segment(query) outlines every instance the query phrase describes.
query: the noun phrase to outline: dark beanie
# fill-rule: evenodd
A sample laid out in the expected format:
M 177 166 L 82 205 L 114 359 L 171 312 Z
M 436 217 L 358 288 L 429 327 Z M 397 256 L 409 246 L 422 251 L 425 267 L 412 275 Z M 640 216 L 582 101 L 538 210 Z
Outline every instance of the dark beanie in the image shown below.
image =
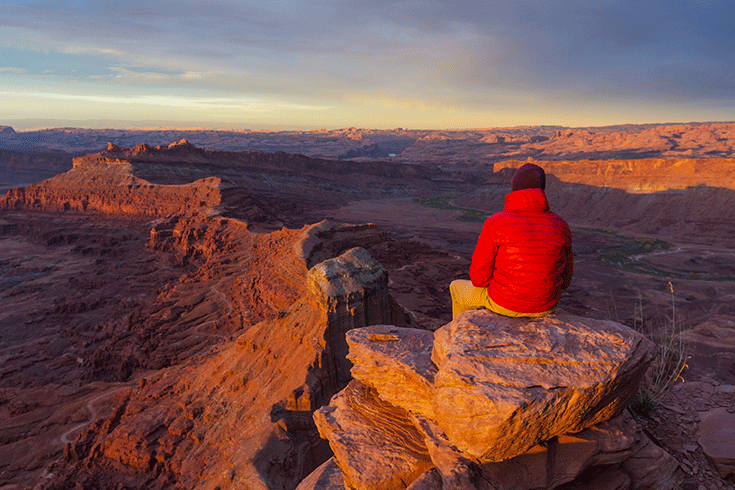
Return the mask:
M 516 171 L 512 179 L 512 191 L 530 188 L 539 188 L 543 190 L 545 189 L 546 179 L 545 173 L 543 169 L 537 165 L 530 163 L 526 163 Z

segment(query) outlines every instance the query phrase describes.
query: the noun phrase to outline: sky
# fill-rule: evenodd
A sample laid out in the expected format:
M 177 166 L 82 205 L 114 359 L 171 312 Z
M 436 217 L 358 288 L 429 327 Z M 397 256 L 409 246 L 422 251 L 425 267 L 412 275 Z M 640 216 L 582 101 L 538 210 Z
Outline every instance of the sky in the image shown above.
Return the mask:
M 735 3 L 731 0 L 546 0 L 480 1 L 262 0 L 256 1 L 25 0 L 0 3 L 0 123 L 20 128 L 65 126 L 90 127 L 186 127 L 268 129 L 406 128 L 417 129 L 486 128 L 528 125 L 599 126 L 629 123 L 735 121 Z

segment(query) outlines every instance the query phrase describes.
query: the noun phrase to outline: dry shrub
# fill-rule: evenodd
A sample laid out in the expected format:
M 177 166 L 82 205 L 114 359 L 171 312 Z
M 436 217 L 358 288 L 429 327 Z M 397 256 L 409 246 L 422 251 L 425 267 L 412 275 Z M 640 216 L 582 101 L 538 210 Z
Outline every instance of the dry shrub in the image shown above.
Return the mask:
M 635 413 L 647 417 L 670 391 L 677 382 L 683 382 L 682 373 L 687 368 L 687 364 L 689 347 L 681 334 L 683 330 L 683 324 L 677 313 L 673 284 L 669 282 L 671 294 L 671 313 L 667 321 L 660 324 L 653 323 L 644 326 L 642 297 L 639 291 L 634 318 L 635 328 L 641 331 L 654 341 L 658 340 L 655 356 L 641 384 L 632 408 Z

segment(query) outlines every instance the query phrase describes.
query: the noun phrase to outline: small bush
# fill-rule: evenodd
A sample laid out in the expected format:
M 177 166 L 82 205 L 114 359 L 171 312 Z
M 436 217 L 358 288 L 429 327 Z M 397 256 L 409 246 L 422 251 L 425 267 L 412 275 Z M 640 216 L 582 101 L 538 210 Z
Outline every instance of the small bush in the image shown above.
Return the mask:
M 658 339 L 656 354 L 642 382 L 635 400 L 631 408 L 636 414 L 643 416 L 649 416 L 661 401 L 670 391 L 677 382 L 683 382 L 682 373 L 687 367 L 688 353 L 689 347 L 682 336 L 682 323 L 677 314 L 673 285 L 669 282 L 671 294 L 671 315 L 666 324 L 660 325 L 655 330 L 651 328 L 646 332 L 651 339 Z M 634 327 L 644 332 L 642 297 L 639 293 L 634 320 Z

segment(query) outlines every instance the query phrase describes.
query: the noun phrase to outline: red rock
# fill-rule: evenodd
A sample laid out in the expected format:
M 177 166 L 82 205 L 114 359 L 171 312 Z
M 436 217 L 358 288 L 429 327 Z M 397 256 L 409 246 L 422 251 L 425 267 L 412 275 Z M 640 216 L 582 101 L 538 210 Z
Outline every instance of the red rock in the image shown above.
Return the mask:
M 621 464 L 621 470 L 629 476 L 633 484 L 630 490 L 668 490 L 676 487 L 681 480 L 681 474 L 677 471 L 679 466 L 676 459 L 663 449 L 652 442 L 644 433 L 633 451 L 632 456 Z
M 225 317 L 239 312 L 242 304 L 257 308 L 259 303 L 284 303 L 261 322 L 238 332 L 237 337 L 165 370 L 142 382 L 128 397 L 119 400 L 114 413 L 85 429 L 68 451 L 68 459 L 53 470 L 57 476 L 44 484 L 44 488 L 64 488 L 82 482 L 85 475 L 95 479 L 99 487 L 107 488 L 121 481 L 130 487 L 170 488 L 173 483 L 189 488 L 232 486 L 247 488 L 294 487 L 330 455 L 327 444 L 320 439 L 310 414 L 343 387 L 349 373 L 338 345 L 345 345 L 344 332 L 351 327 L 363 327 L 370 319 L 384 323 L 392 316 L 385 298 L 374 297 L 387 294 L 385 271 L 362 249 L 352 249 L 340 257 L 323 262 L 307 273 L 305 264 L 294 257 L 298 242 L 310 240 L 313 227 L 296 232 L 285 230 L 268 235 L 250 236 L 251 246 L 247 264 L 259 263 L 269 273 L 261 277 L 250 275 L 260 269 L 239 269 L 234 280 L 246 280 L 247 287 L 217 281 L 215 293 Z M 189 220 L 188 233 L 196 223 L 201 231 L 188 238 L 181 252 L 201 246 L 201 241 L 220 244 L 209 249 L 204 264 L 218 259 L 220 252 L 234 261 L 231 238 L 244 235 L 247 228 L 231 220 L 197 218 Z M 162 246 L 180 247 L 176 240 L 185 240 L 185 233 L 172 234 Z M 333 226 L 344 247 L 350 243 L 344 230 Z M 189 310 L 200 322 L 209 315 L 209 307 L 205 311 Z M 219 266 L 238 267 L 237 262 Z M 319 282 L 329 276 L 330 282 Z
M 537 443 L 555 436 L 576 432 L 609 419 L 627 407 L 635 395 L 638 385 L 652 358 L 653 344 L 638 333 L 618 323 L 580 318 L 565 314 L 557 314 L 538 320 L 510 319 L 482 309 L 465 313 L 436 332 L 432 359 L 439 369 L 435 379 L 434 411 L 435 419 L 453 444 L 463 452 L 486 461 L 501 461 L 524 453 Z
M 300 483 L 295 490 L 346 490 L 344 478 L 335 461 L 334 458 L 330 458 Z
M 721 476 L 725 478 L 735 473 L 735 414 L 724 408 L 718 408 L 702 415 L 698 428 L 698 442 Z
M 322 437 L 328 439 L 335 456 L 335 460 L 343 475 L 347 487 L 359 490 L 396 490 L 403 489 L 420 475 L 433 466 L 422 436 L 412 423 L 406 411 L 382 401 L 374 390 L 353 380 L 343 391 L 333 397 L 329 405 L 321 408 L 313 415 Z
M 346 339 L 349 346 L 349 353 L 347 357 L 353 364 L 351 371 L 354 378 L 376 389 L 383 400 L 412 412 L 421 414 L 429 418 L 433 418 L 433 392 L 436 367 L 431 361 L 431 353 L 434 337 L 433 333 L 425 330 L 402 328 L 392 326 L 381 325 L 352 330 L 347 333 Z
M 554 488 L 574 480 L 587 468 L 597 466 L 610 466 L 619 464 L 631 456 L 638 439 L 637 428 L 628 414 L 624 417 L 619 416 L 575 434 L 566 434 L 545 442 L 534 447 L 524 454 L 503 462 L 482 464 L 483 478 L 491 483 L 492 487 L 498 490 L 529 490 L 537 488 Z

